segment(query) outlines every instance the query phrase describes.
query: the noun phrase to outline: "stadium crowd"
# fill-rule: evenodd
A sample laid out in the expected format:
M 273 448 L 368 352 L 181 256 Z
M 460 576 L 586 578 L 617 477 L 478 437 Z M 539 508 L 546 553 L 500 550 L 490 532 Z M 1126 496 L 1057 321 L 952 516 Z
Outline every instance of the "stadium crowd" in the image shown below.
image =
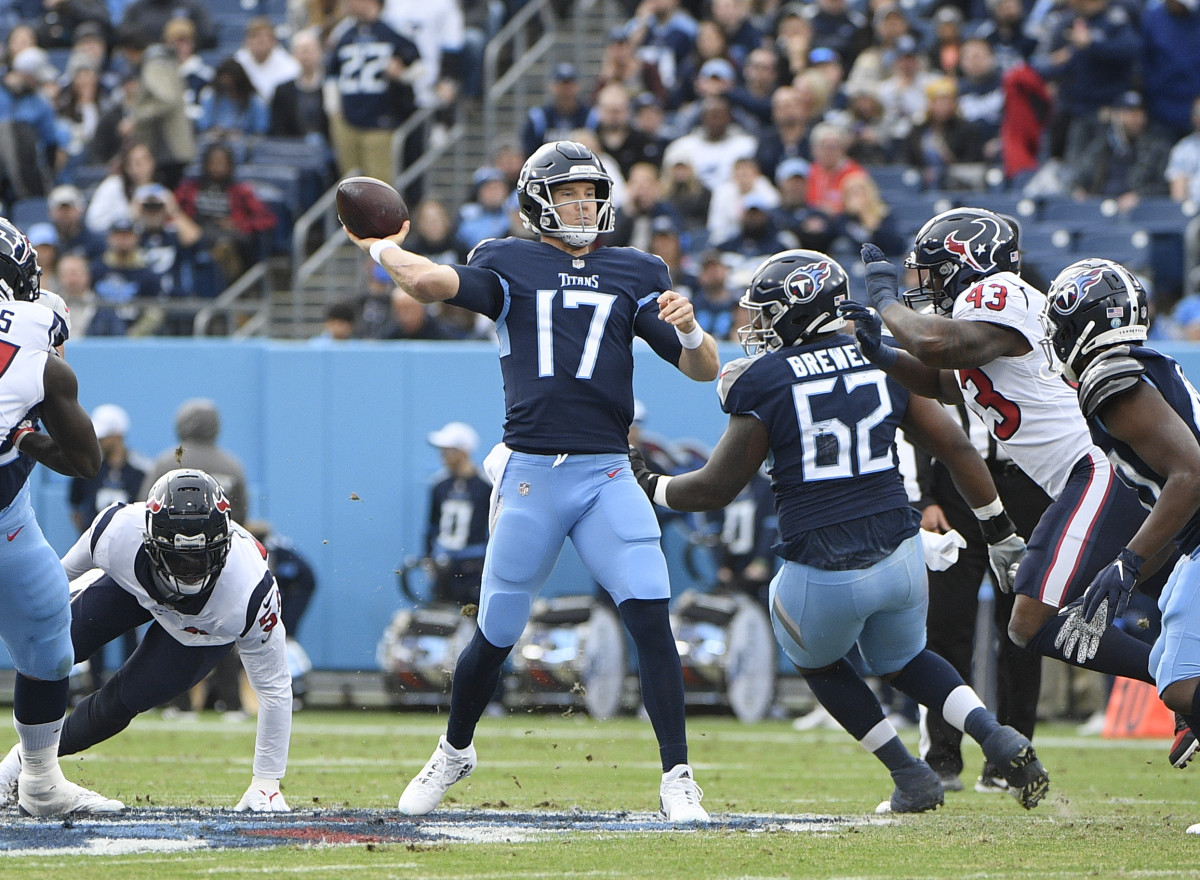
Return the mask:
M 724 337 L 743 322 L 730 312 L 753 267 L 765 256 L 796 245 L 852 257 L 866 240 L 899 258 L 911 233 L 940 206 L 971 203 L 1021 215 L 1029 271 L 1047 278 L 1087 247 L 1116 244 L 1092 234 L 1116 221 L 1151 223 L 1154 245 L 1111 255 L 1132 264 L 1154 291 L 1159 336 L 1193 338 L 1199 333 L 1184 215 L 1200 200 L 1200 0 L 813 0 L 807 3 L 742 0 L 624 0 L 626 22 L 609 33 L 598 70 L 563 62 L 550 68 L 545 102 L 531 109 L 473 176 L 470 200 L 460 206 L 414 189 L 414 249 L 440 261 L 460 261 L 482 238 L 528 234 L 517 216 L 514 186 L 523 160 L 544 141 L 570 137 L 596 149 L 615 181 L 618 226 L 605 243 L 641 247 L 666 259 L 676 288 L 692 296 L 709 329 Z M 438 138 L 463 101 L 480 100 L 482 47 L 521 0 L 265 2 L 234 15 L 193 0 L 0 0 L 5 70 L 0 88 L 0 205 L 38 244 L 48 288 L 61 288 L 76 317 L 75 335 L 190 334 L 190 312 L 171 308 L 171 298 L 212 297 L 264 255 L 288 251 L 293 218 L 350 167 L 392 180 L 392 133 L 419 108 L 436 108 L 435 121 L 408 138 L 398 158 L 407 164 Z M 436 308 L 422 315 L 367 268 L 353 296 L 331 306 L 353 337 L 438 339 L 486 336 L 487 327 Z M 1040 221 L 1056 218 L 1067 244 L 1047 255 Z

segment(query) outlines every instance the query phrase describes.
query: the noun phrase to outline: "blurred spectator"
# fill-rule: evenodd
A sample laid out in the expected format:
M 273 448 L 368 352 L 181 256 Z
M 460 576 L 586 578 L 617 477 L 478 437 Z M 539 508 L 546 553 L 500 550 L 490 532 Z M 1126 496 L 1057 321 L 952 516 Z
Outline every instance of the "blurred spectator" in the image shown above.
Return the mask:
M 460 338 L 435 317 L 427 307 L 406 293 L 400 287 L 395 287 L 391 293 L 392 313 L 395 325 L 386 338 L 405 340 L 442 340 Z
M 735 126 L 756 137 L 761 126 L 760 120 L 741 106 L 735 105 L 729 97 L 736 87 L 737 73 L 732 64 L 724 58 L 715 58 L 705 62 L 694 79 L 695 98 L 690 100 L 678 109 L 671 118 L 669 132 L 677 138 L 697 127 L 708 97 L 718 97 L 727 102 Z
M 738 299 L 738 293 L 729 283 L 729 267 L 723 262 L 720 251 L 711 247 L 702 253 L 698 262 L 699 266 L 691 296 L 696 322 L 717 339 L 728 339 L 736 329 L 733 311 Z
M 66 128 L 69 136 L 66 146 L 67 162 L 64 168 L 64 176 L 69 178 L 75 169 L 84 164 L 98 161 L 98 157 L 90 153 L 90 147 L 94 141 L 101 111 L 100 72 L 96 61 L 81 56 L 71 62 L 64 76 L 65 84 L 58 96 L 55 106 L 57 121 Z
M 764 34 L 752 20 L 749 0 L 711 0 L 710 15 L 723 34 L 728 48 L 728 57 L 744 75 L 749 54 L 762 45 Z
M 701 19 L 698 23 L 695 47 L 676 74 L 677 86 L 668 96 L 667 103 L 669 107 L 678 108 L 690 105 L 706 95 L 717 91 L 722 92 L 730 88 L 737 78 L 737 69 L 729 58 L 727 37 L 712 19 Z M 721 83 L 707 81 L 712 74 L 704 71 L 722 69 Z M 689 125 L 695 120 L 689 119 Z
M 195 158 L 196 146 L 192 120 L 188 116 L 184 95 L 185 85 L 179 73 L 175 54 L 162 45 L 152 44 L 149 34 L 162 34 L 162 25 L 147 32 L 137 27 L 123 26 L 118 33 L 116 45 L 128 64 L 136 84 L 132 87 L 127 114 L 118 127 L 122 137 L 137 139 L 148 145 L 155 159 L 161 183 L 174 187 L 181 177 L 185 166 Z
M 930 70 L 947 76 L 956 76 L 960 73 L 961 46 L 963 38 L 963 13 L 958 7 L 951 5 L 943 5 L 933 14 L 933 42 L 928 52 L 928 65 Z
M 692 160 L 687 154 L 686 150 L 675 150 L 673 156 L 669 150 L 664 154 L 663 175 L 663 198 L 681 219 L 686 230 L 704 229 L 707 221 L 711 195 L 698 176 Z
M 1200 203 L 1200 94 L 1192 101 L 1191 114 L 1192 133 L 1181 139 L 1172 146 L 1164 175 L 1169 187 L 1170 197 L 1177 202 L 1191 200 Z
M 96 311 L 96 294 L 92 286 L 89 260 L 81 253 L 66 253 L 59 260 L 59 285 L 56 291 L 65 301 L 70 311 L 71 319 L 71 339 L 78 339 L 88 335 L 89 325 Z
M 334 302 L 327 306 L 324 313 L 322 333 L 316 339 L 328 341 L 343 341 L 353 339 L 355 335 L 356 312 L 353 305 L 347 302 Z
M 84 223 L 84 213 L 85 203 L 83 195 L 77 187 L 65 183 L 52 189 L 47 199 L 48 208 L 51 221 L 58 235 L 62 254 L 81 253 L 89 260 L 96 258 L 102 253 L 105 247 L 105 241 L 103 235 L 88 229 Z
M 398 33 L 410 39 L 416 46 L 421 61 L 413 84 L 417 106 L 452 108 L 458 97 L 463 81 L 463 56 L 465 44 L 464 14 L 460 0 L 385 0 L 382 20 Z
M 613 83 L 604 87 L 597 93 L 595 109 L 595 132 L 603 152 L 614 158 L 623 177 L 627 177 L 632 167 L 639 162 L 661 163 L 663 147 L 659 141 L 646 135 L 631 126 L 631 101 L 623 85 Z
M 842 188 L 847 178 L 855 174 L 866 173 L 862 166 L 847 156 L 849 137 L 845 129 L 830 123 L 821 123 L 814 127 L 810 137 L 813 159 L 808 180 L 807 201 L 810 207 L 820 210 L 831 216 L 840 215 L 843 210 L 843 195 Z
M 4 63 L 10 67 L 19 52 L 26 48 L 38 46 L 36 33 L 31 25 L 23 23 L 14 26 L 9 32 L 5 40 Z
M 265 105 L 269 106 L 277 87 L 281 84 L 295 79 L 300 74 L 300 66 L 296 58 L 277 42 L 272 20 L 265 16 L 255 16 L 245 23 L 243 43 L 235 52 L 233 57 L 239 63 L 254 89 L 262 99 Z
M 172 192 L 159 184 L 149 184 L 136 189 L 130 208 L 139 232 L 139 241 L 148 267 L 158 276 L 163 295 L 167 297 L 215 297 L 221 289 L 212 256 L 204 246 L 202 229 L 179 206 Z M 166 335 L 184 336 L 193 334 L 195 310 L 168 309 L 159 333 Z
M 807 200 L 807 180 L 810 173 L 810 163 L 800 158 L 791 158 L 779 163 L 775 177 L 780 197 L 780 204 L 771 215 L 776 229 L 792 233 L 801 248 L 828 252 L 837 230 L 833 221 L 827 214 L 809 207 Z
M 571 131 L 593 124 L 592 109 L 580 99 L 579 75 L 576 67 L 569 63 L 559 63 L 552 69 L 548 83 L 549 101 L 543 105 L 532 107 L 528 112 L 521 128 L 521 141 L 526 154 L 530 155 L 545 143 L 568 138 Z
M 447 265 L 465 263 L 466 251 L 461 249 L 455 235 L 456 231 L 452 215 L 444 202 L 428 198 L 421 201 L 413 213 L 410 232 L 405 241 L 405 249 L 427 257 L 436 263 Z
M 906 140 L 902 154 L 904 163 L 920 170 L 923 184 L 928 188 L 982 190 L 983 186 L 984 141 L 980 129 L 959 114 L 957 86 L 953 78 L 946 76 L 932 80 L 926 87 L 928 106 L 924 119 L 915 126 Z
M 819 106 L 814 111 L 823 117 L 830 109 L 845 107 L 845 97 L 842 91 L 845 71 L 840 58 L 834 50 L 819 46 L 810 53 L 809 62 L 809 69 L 796 79 L 796 84 L 808 84 L 811 80 L 813 92 L 819 97 Z
M 844 110 L 830 113 L 826 119 L 846 129 L 851 143 L 847 150 L 847 156 L 864 165 L 889 164 L 893 158 L 893 146 L 885 131 L 885 110 L 879 96 L 879 87 L 863 82 L 847 88 L 848 105 Z
M 197 49 L 206 50 L 217 48 L 217 29 L 214 24 L 207 5 L 201 0 L 135 0 L 124 9 L 119 30 L 134 28 L 144 33 L 159 36 L 163 35 L 166 26 L 172 18 L 187 18 L 195 27 Z
M 347 15 L 329 37 L 334 46 L 328 57 L 326 74 L 330 92 L 336 93 L 340 107 L 330 112 L 330 125 L 339 171 L 345 175 L 356 167 L 363 174 L 387 181 L 394 178 L 392 149 L 393 133 L 415 110 L 415 96 L 410 82 L 419 58 L 416 45 L 380 20 L 383 0 L 346 0 Z M 375 62 L 370 65 L 362 64 L 368 56 Z
M 270 523 L 260 520 L 246 522 L 245 527 L 266 550 L 268 567 L 280 589 L 282 622 L 289 641 L 296 638 L 299 625 L 304 616 L 316 586 L 316 577 L 311 565 L 301 555 L 290 541 L 275 531 Z
M 987 0 L 986 4 L 990 17 L 975 29 L 973 36 L 987 41 L 993 48 L 999 68 L 1004 71 L 1028 62 L 1036 48 L 1037 40 L 1024 31 L 1025 9 L 1021 0 Z
M 836 50 L 847 66 L 852 67 L 859 53 L 871 43 L 871 30 L 865 15 L 849 7 L 848 0 L 816 0 L 815 11 L 811 16 L 813 31 L 813 47 L 823 46 Z
M 637 57 L 627 28 L 622 26 L 611 29 L 606 43 L 597 80 L 597 91 L 610 84 L 621 84 L 629 94 L 638 95 L 648 92 L 661 102 L 667 98 L 666 91 L 657 75 L 657 70 Z
M 61 250 L 59 237 L 53 225 L 47 222 L 40 222 L 29 225 L 25 235 L 36 252 L 38 265 L 42 272 L 40 283 L 43 289 L 57 291 L 58 284 L 57 265 Z
M 20 199 L 44 196 L 52 186 L 55 174 L 66 164 L 69 136 L 65 127 L 59 124 L 52 106 L 38 90 L 48 75 L 48 58 L 44 50 L 33 46 L 21 49 L 13 56 L 0 84 L 0 119 L 8 122 L 0 128 L 0 201 L 7 204 Z
M 606 239 L 606 243 L 615 246 L 630 246 L 649 252 L 652 225 L 659 217 L 666 217 L 677 226 L 681 225 L 676 210 L 663 198 L 660 174 L 653 164 L 641 162 L 632 166 L 627 180 L 625 201 L 617 213 L 613 232 Z
M 1200 94 L 1200 64 L 1196 63 L 1197 48 L 1200 44 L 1200 0 L 1149 0 L 1143 7 L 1141 24 L 1144 46 L 1141 58 L 1143 91 L 1145 95 L 1150 122 L 1164 133 L 1172 142 L 1186 136 L 1191 128 L 1189 118 L 1194 98 Z
M 203 231 L 214 261 L 220 270 L 225 284 L 231 283 L 262 257 L 266 243 L 265 234 L 274 229 L 279 221 L 274 213 L 259 200 L 250 184 L 236 181 L 234 157 L 230 147 L 217 143 L 208 146 L 203 155 L 199 177 L 186 178 L 174 193 L 182 211 L 197 223 Z
M 89 230 L 100 233 L 106 232 L 117 219 L 131 219 L 130 200 L 138 187 L 156 182 L 156 159 L 148 145 L 141 141 L 131 141 L 117 159 L 117 169 L 102 180 L 93 193 L 85 217 L 85 222 Z
M 756 134 L 770 126 L 772 121 L 772 96 L 779 83 L 777 58 L 771 50 L 764 48 L 757 48 L 748 53 L 742 67 L 742 85 L 736 85 L 726 93 L 728 98 L 735 107 L 739 107 L 754 121 Z
M 889 68 L 891 73 L 879 86 L 879 98 L 885 109 L 884 131 L 889 142 L 898 143 L 904 141 L 911 131 L 915 120 L 923 118 L 927 108 L 925 87 L 934 77 L 923 69 L 923 61 L 916 41 L 911 35 L 904 35 L 897 40 Z
M 680 0 L 642 0 L 638 6 L 635 15 L 626 25 L 639 59 L 653 70 L 655 76 L 669 95 L 677 88 L 678 75 L 695 45 L 698 27 L 696 20 L 688 13 L 680 8 Z
M 502 238 L 507 234 L 511 220 L 506 203 L 511 193 L 507 180 L 501 171 L 491 166 L 485 166 L 475 171 L 472 181 L 474 189 L 473 200 L 460 206 L 457 217 L 456 238 L 459 248 L 467 254 L 481 241 L 491 238 Z
M 710 242 L 723 242 L 737 234 L 740 228 L 745 204 L 753 197 L 766 206 L 768 214 L 779 205 L 779 194 L 769 179 L 762 174 L 755 159 L 750 156 L 736 160 L 730 179 L 714 188 L 710 205 L 707 226 Z
M 1032 67 L 1026 64 L 1018 64 L 1008 69 L 1003 76 L 1004 108 L 1000 131 L 1001 151 L 1005 178 L 1015 186 L 1020 186 L 1040 167 L 1043 135 L 1052 105 L 1052 97 L 1045 83 Z
M 248 138 L 267 134 L 270 120 L 268 105 L 256 91 L 253 84 L 240 63 L 233 58 L 225 58 L 216 68 L 212 85 L 201 95 L 201 115 L 196 124 L 196 129 L 207 143 L 219 142 L 243 147 Z
M 790 85 L 785 85 L 776 89 L 772 96 L 772 126 L 760 137 L 755 156 L 764 174 L 773 176 L 780 162 L 789 158 L 811 159 L 809 144 L 810 127 L 815 101 L 811 91 L 802 91 Z
M 684 255 L 681 230 L 676 222 L 668 216 L 660 216 L 651 223 L 651 237 L 648 252 L 662 259 L 668 269 L 672 289 L 690 297 L 696 281 L 684 266 Z
M 811 22 L 807 13 L 808 7 L 803 3 L 791 2 L 782 6 L 776 19 L 773 48 L 780 63 L 781 80 L 790 81 L 807 67 L 807 60 L 813 44 L 812 39 L 813 32 Z
M 972 37 L 962 43 L 960 55 L 958 86 L 959 96 L 958 107 L 962 117 L 976 126 L 984 140 L 984 156 L 990 162 L 995 162 L 1001 155 L 999 136 L 1005 101 L 1001 70 L 997 65 L 994 51 L 990 43 L 978 37 Z
M 40 13 L 28 22 L 34 26 L 37 36 L 37 45 L 47 49 L 70 47 L 73 43 L 75 30 L 83 23 L 90 23 L 107 29 L 110 25 L 109 12 L 103 0 L 42 0 Z
M 604 150 L 594 130 L 589 128 L 576 129 L 569 133 L 567 139 L 581 144 L 593 152 L 600 160 L 604 168 L 612 180 L 611 202 L 618 211 L 624 203 L 626 196 L 626 181 L 620 166 L 614 158 Z M 511 192 L 507 203 L 510 213 L 510 222 L 514 230 L 520 230 L 522 234 L 530 235 L 520 218 L 517 208 L 516 192 Z
M 849 255 L 858 254 L 862 244 L 869 242 L 874 243 L 890 257 L 902 256 L 910 245 L 900 233 L 894 219 L 875 182 L 867 173 L 847 177 L 843 187 L 844 210 L 838 228 L 838 237 L 846 240 L 838 242 L 841 251 Z
M 107 248 L 101 258 L 92 263 L 91 271 L 97 296 L 101 302 L 88 325 L 87 334 L 93 336 L 144 336 L 156 333 L 163 314 L 156 304 L 161 291 L 160 279 L 146 264 L 145 255 L 139 245 L 139 237 L 130 218 L 119 218 L 110 226 L 107 236 Z
M 322 145 L 329 143 L 329 123 L 323 104 L 324 69 L 321 45 L 316 30 L 311 28 L 297 32 L 291 39 L 292 54 L 299 64 L 299 71 L 295 78 L 278 85 L 271 100 L 269 134 L 274 137 L 305 138 Z
M 633 99 L 633 126 L 657 143 L 657 149 L 663 152 L 670 139 L 664 134 L 667 130 L 666 115 L 662 102 L 654 95 L 644 91 Z
M 759 262 L 768 256 L 796 247 L 796 238 L 789 233 L 779 230 L 774 223 L 771 212 L 777 201 L 758 193 L 752 193 L 743 199 L 743 210 L 739 228 L 733 236 L 715 243 L 715 247 L 723 253 L 740 255 L 747 266 Z
M 395 285 L 386 270 L 368 258 L 364 265 L 363 296 L 359 302 L 356 335 L 361 338 L 372 339 L 385 339 L 396 328 L 391 307 L 391 293 Z
M 1141 95 L 1131 90 L 1121 97 L 1116 105 L 1106 113 L 1107 124 L 1081 151 L 1077 164 L 1069 169 L 1076 196 L 1101 195 L 1116 197 L 1119 212 L 1126 213 L 1136 205 L 1142 197 L 1166 196 L 1170 192 L 1165 176 L 1171 145 L 1162 135 L 1150 128 Z
M 1115 104 L 1122 95 L 1133 88 L 1137 61 L 1142 56 L 1143 40 L 1124 0 L 1066 0 L 1047 19 L 1045 36 L 1034 55 L 1032 64 L 1042 77 L 1056 86 L 1056 97 L 1050 131 L 1049 156 L 1072 162 L 1098 131 L 1100 110 Z
M 73 34 L 71 50 L 66 65 L 68 77 L 73 66 L 90 62 L 100 74 L 100 95 L 105 96 L 120 83 L 120 75 L 111 68 L 109 46 L 112 39 L 112 31 L 108 26 L 86 21 L 76 27 Z
M 702 99 L 698 127 L 673 141 L 664 152 L 664 165 L 669 165 L 676 156 L 687 157 L 701 183 L 711 193 L 720 184 L 731 177 L 734 163 L 740 158 L 753 156 L 757 147 L 757 139 L 733 123 L 731 108 L 727 97 L 715 94 Z
M 196 50 L 196 27 L 189 18 L 177 17 L 169 20 L 163 31 L 163 44 L 175 54 L 177 62 L 177 72 L 184 84 L 184 101 L 188 117 L 195 122 L 201 117 L 201 96 L 206 88 L 212 83 L 215 73 L 213 69 Z
M 858 55 L 846 78 L 847 89 L 856 88 L 866 84 L 877 86 L 890 74 L 890 68 L 897 42 L 901 36 L 911 35 L 911 27 L 907 14 L 901 6 L 892 0 L 884 0 L 875 7 L 872 20 L 874 41 Z

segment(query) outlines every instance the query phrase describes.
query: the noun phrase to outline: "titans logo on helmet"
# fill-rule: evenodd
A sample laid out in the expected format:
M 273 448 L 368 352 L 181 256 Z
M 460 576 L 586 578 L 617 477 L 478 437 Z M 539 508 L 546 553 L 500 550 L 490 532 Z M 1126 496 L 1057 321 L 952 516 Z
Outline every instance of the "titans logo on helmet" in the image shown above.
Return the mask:
M 785 293 L 797 303 L 805 303 L 813 300 L 822 286 L 832 276 L 833 268 L 829 261 L 821 260 L 799 267 L 788 276 L 784 284 Z
M 1087 272 L 1078 274 L 1070 278 L 1068 284 L 1061 285 L 1054 292 L 1052 303 L 1053 308 L 1061 314 L 1071 314 L 1085 298 L 1087 293 L 1103 278 L 1104 268 L 1096 267 Z
M 964 241 L 958 238 L 958 230 L 951 232 L 944 240 L 944 247 L 947 252 L 960 256 L 963 263 L 980 272 L 989 272 L 995 265 L 995 259 L 980 260 L 979 256 L 992 253 L 1003 240 L 1002 231 L 997 220 L 987 217 L 979 217 L 971 219 L 971 224 L 978 227 L 979 232 Z

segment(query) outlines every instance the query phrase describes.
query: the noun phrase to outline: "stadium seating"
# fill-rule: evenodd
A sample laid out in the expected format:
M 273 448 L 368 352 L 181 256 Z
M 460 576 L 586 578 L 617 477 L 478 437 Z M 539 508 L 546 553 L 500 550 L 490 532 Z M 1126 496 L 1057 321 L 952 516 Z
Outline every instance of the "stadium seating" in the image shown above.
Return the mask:
M 49 222 L 50 218 L 46 197 L 39 196 L 16 200 L 9 208 L 7 217 L 10 221 L 20 228 L 27 231 L 32 224 L 42 222 Z

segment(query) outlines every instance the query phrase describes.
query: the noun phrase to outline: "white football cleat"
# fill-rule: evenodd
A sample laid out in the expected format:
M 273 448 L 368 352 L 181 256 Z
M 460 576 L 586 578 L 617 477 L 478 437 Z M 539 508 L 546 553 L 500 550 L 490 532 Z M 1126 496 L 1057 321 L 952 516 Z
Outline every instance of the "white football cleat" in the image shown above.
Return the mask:
M 426 815 L 436 808 L 451 785 L 470 775 L 477 765 L 476 752 L 472 743 L 462 750 L 454 750 L 443 735 L 439 739 L 439 743 L 433 754 L 420 773 L 410 781 L 399 800 L 398 809 L 401 814 L 413 816 Z
M 699 804 L 704 794 L 694 780 L 690 766 L 680 763 L 663 775 L 660 787 L 660 816 L 668 822 L 710 822 L 709 813 Z
M 20 809 L 24 814 L 39 817 L 112 814 L 122 812 L 126 806 L 118 800 L 110 799 L 67 780 L 58 767 L 50 771 L 36 776 L 28 772 L 21 772 L 18 783 L 18 801 Z
M 20 755 L 20 743 L 12 746 L 12 748 L 0 763 L 0 807 L 10 807 L 17 805 L 18 795 L 18 782 L 21 768 Z

